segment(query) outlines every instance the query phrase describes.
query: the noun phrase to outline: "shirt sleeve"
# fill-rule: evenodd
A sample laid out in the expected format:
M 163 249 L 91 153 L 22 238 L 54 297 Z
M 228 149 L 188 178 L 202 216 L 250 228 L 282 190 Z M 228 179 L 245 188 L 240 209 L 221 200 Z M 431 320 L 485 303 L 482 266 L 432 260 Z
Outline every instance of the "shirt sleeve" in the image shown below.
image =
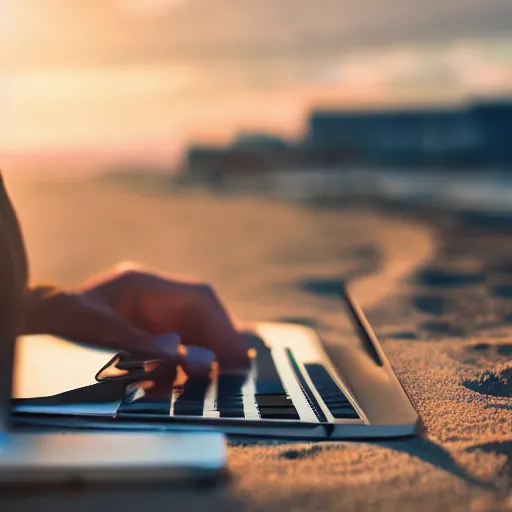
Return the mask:
M 15 341 L 19 334 L 24 321 L 24 299 L 27 283 L 27 262 L 25 250 L 21 233 L 15 213 L 7 193 L 0 172 L 0 423 L 6 424 L 11 388 Z
M 0 292 L 0 330 L 8 329 L 12 321 L 21 317 L 23 312 L 15 310 L 20 307 L 27 284 L 28 277 L 27 260 L 23 240 L 17 218 L 6 190 L 1 173 L 0 174 L 0 281 L 1 285 Z

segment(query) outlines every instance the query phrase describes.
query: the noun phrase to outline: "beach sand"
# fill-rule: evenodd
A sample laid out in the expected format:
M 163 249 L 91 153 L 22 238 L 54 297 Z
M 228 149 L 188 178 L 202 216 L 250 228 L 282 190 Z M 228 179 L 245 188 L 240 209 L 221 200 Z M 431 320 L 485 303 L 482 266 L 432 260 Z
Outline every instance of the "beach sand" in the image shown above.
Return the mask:
M 128 490 L 119 493 L 102 490 L 71 497 L 51 493 L 4 496 L 2 510 L 69 510 L 88 510 L 112 506 L 116 499 L 128 500 L 129 509 L 168 510 L 170 504 L 195 510 L 505 510 L 512 509 L 512 230 L 507 218 L 478 214 L 391 206 L 364 202 L 329 209 L 250 197 L 214 195 L 206 192 L 156 193 L 78 177 L 56 180 L 6 175 L 6 181 L 19 213 L 30 253 L 32 279 L 74 286 L 89 275 L 123 260 L 134 260 L 174 274 L 195 275 L 212 282 L 235 318 L 246 320 L 290 319 L 315 325 L 328 342 L 336 343 L 336 321 L 339 310 L 338 285 L 343 278 L 352 283 L 354 295 L 366 311 L 387 356 L 426 426 L 424 437 L 383 442 L 292 443 L 274 442 L 232 442 L 229 449 L 230 481 L 220 487 L 202 491 Z

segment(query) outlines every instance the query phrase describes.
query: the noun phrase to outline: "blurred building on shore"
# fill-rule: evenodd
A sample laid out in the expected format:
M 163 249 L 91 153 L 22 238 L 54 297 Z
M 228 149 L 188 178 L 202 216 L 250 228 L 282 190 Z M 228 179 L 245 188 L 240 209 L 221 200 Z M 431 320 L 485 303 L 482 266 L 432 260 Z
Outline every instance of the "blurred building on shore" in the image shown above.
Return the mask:
M 279 137 L 267 134 L 253 133 L 244 133 L 238 137 L 230 144 L 224 147 L 199 145 L 190 147 L 187 153 L 185 175 L 188 182 L 200 182 L 215 186 L 221 186 L 231 179 L 236 178 L 237 182 L 246 186 L 250 186 L 254 183 L 260 185 L 265 176 L 281 171 L 306 171 L 320 167 L 329 168 L 335 168 L 341 166 L 346 162 L 350 161 L 351 157 L 344 148 L 321 148 L 317 150 L 301 143 L 291 143 Z
M 184 175 L 187 181 L 221 185 L 235 177 L 247 187 L 254 181 L 261 185 L 264 176 L 282 172 L 336 170 L 358 167 L 371 168 L 439 170 L 456 170 L 492 169 L 512 171 L 512 100 L 502 100 L 478 102 L 458 107 L 407 109 L 359 110 L 342 109 L 312 111 L 308 119 L 307 128 L 303 140 L 292 143 L 273 135 L 262 133 L 242 134 L 226 147 L 193 146 L 188 150 Z
M 356 163 L 372 166 L 430 168 L 434 167 L 470 169 L 491 166 L 507 166 L 512 169 L 512 146 L 509 142 L 512 134 L 512 100 L 473 103 L 465 107 L 382 110 L 368 111 L 346 110 L 319 110 L 312 113 L 309 120 L 305 145 L 316 152 L 330 151 L 336 148 L 343 148 L 352 155 Z

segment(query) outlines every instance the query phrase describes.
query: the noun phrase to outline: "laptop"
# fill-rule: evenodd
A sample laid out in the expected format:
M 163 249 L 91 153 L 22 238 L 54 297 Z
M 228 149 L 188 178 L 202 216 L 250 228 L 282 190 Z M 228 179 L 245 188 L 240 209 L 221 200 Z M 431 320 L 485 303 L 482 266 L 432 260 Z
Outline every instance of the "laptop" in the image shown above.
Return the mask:
M 105 430 L 154 431 L 188 430 L 193 431 L 215 431 L 234 436 L 241 436 L 317 440 L 384 438 L 417 435 L 421 428 L 420 419 L 396 376 L 363 313 L 346 287 L 341 287 L 338 338 L 335 342 L 324 343 L 313 328 L 301 324 L 277 322 L 254 323 L 243 334 L 250 358 L 250 370 L 240 373 L 213 369 L 209 376 L 189 378 L 179 369 L 158 370 L 158 363 L 133 359 L 129 355 L 100 350 L 50 336 L 28 336 L 18 340 L 12 401 L 14 423 L 21 425 L 47 425 Z
M 62 428 L 56 422 L 43 425 L 27 422 L 17 422 L 11 410 L 13 389 L 22 381 L 21 391 L 34 396 L 47 395 L 52 386 L 69 386 L 72 382 L 65 377 L 72 374 L 81 379 L 79 370 L 84 354 L 89 354 L 94 362 L 94 351 L 86 350 L 79 353 L 68 349 L 74 345 L 64 340 L 52 340 L 63 344 L 53 346 L 54 350 L 45 355 L 46 344 L 37 338 L 15 341 L 15 335 L 4 330 L 0 344 L 0 487 L 18 485 L 72 485 L 76 491 L 76 484 L 133 484 L 162 483 L 183 486 L 210 483 L 227 476 L 227 454 L 225 436 L 215 429 L 199 432 L 183 427 L 172 431 L 133 431 L 119 432 L 100 429 L 84 429 L 81 420 Z M 66 375 L 66 367 L 60 367 L 61 357 L 72 353 L 80 358 L 73 361 Z M 38 368 L 51 368 L 52 363 L 57 365 L 62 372 L 57 371 L 51 378 L 49 372 L 39 381 Z M 82 405 L 95 396 L 87 393 L 78 400 Z M 12 373 L 16 374 L 17 384 L 11 381 Z M 109 395 L 103 392 L 103 403 Z M 23 370 L 18 374 L 15 365 Z M 100 354 L 99 360 L 103 359 L 106 354 Z M 64 415 L 69 413 L 64 406 Z

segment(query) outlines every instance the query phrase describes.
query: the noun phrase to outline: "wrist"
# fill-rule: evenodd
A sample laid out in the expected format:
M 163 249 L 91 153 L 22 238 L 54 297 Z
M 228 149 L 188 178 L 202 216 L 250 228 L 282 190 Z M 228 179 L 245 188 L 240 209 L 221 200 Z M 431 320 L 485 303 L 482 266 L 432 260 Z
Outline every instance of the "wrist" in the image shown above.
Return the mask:
M 24 303 L 24 319 L 22 327 L 22 334 L 58 334 L 63 315 L 65 315 L 65 305 L 69 300 L 70 293 L 51 285 L 43 285 L 31 288 L 26 291 Z

